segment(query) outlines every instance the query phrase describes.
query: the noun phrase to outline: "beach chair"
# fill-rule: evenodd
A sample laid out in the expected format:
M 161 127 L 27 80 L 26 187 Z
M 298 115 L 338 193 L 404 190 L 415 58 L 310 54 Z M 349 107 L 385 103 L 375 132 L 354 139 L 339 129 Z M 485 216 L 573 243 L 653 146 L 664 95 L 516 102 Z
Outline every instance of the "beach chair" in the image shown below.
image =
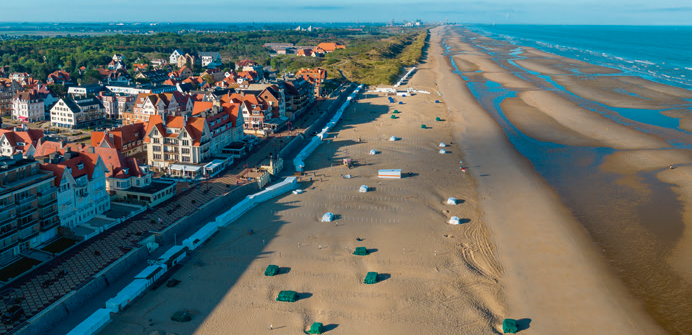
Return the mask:
M 353 255 L 364 256 L 364 255 L 368 255 L 368 252 L 366 248 L 364 247 L 357 247 L 354 252 Z
M 515 319 L 504 319 L 503 322 L 503 333 L 507 334 L 508 333 L 514 334 L 518 331 L 517 322 Z
M 278 301 L 289 302 L 294 302 L 296 301 L 298 297 L 297 292 L 288 290 L 290 291 L 281 291 L 278 296 L 276 300 Z
M 364 283 L 367 284 L 373 284 L 377 283 L 377 277 L 378 273 L 376 272 L 368 272 L 364 280 Z
M 324 330 L 323 324 L 322 323 L 314 322 L 311 326 L 309 332 L 308 330 L 308 334 L 322 334 L 322 333 Z
M 275 265 L 269 265 L 265 271 L 264 274 L 266 276 L 273 276 L 279 272 L 279 267 Z

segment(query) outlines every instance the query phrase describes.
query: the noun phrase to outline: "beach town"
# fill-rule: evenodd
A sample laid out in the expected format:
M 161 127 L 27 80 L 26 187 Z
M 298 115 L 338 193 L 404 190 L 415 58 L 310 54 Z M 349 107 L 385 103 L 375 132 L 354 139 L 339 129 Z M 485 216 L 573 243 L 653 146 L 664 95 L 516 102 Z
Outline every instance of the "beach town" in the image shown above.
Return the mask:
M 554 334 L 571 328 L 587 334 L 642 334 L 685 333 L 689 326 L 689 289 L 690 151 L 670 143 L 690 143 L 689 115 L 681 114 L 678 130 L 644 124 L 628 125 L 590 111 L 581 99 L 611 107 L 661 109 L 688 105 L 691 91 L 623 75 L 614 70 L 528 48 L 501 43 L 460 27 L 440 26 L 430 30 L 424 56 L 416 66 L 404 70 L 394 86 L 372 87 L 350 82 L 327 92 L 320 88 L 327 76 L 325 69 L 306 69 L 288 80 L 259 81 L 240 72 L 259 72 L 261 66 L 247 60 L 212 93 L 187 90 L 178 82 L 149 87 L 150 92 L 124 93 L 127 86 L 92 88 L 59 101 L 50 110 L 52 127 L 71 120 L 69 113 L 104 113 L 107 100 L 117 112 L 120 99 L 131 99 L 131 108 L 121 112 L 122 127 L 90 132 L 90 145 L 30 128 L 26 119 L 4 130 L 2 145 L 9 147 L 4 170 L 27 167 L 20 175 L 32 184 L 31 198 L 13 194 L 19 214 L 22 202 L 37 201 L 38 230 L 18 233 L 27 244 L 17 243 L 4 258 L 27 257 L 45 265 L 5 286 L 5 311 L 18 303 L 27 306 L 19 323 L 2 326 L 29 334 L 55 332 L 71 334 L 194 334 L 257 333 L 272 331 L 347 334 L 494 334 L 499 333 Z M 521 141 L 531 141 L 540 150 L 563 150 L 567 147 L 608 148 L 608 152 L 585 153 L 571 168 L 592 164 L 590 173 L 612 181 L 586 189 L 598 193 L 615 184 L 629 189 L 623 198 L 655 193 L 679 201 L 679 207 L 668 207 L 683 227 L 675 241 L 658 231 L 653 238 L 629 215 L 638 204 L 610 199 L 608 205 L 621 213 L 611 227 L 595 229 L 596 221 L 576 215 L 585 203 L 569 200 L 578 196 L 562 189 Z M 14 92 L 16 103 L 46 102 L 40 82 L 30 93 Z M 40 250 L 57 237 L 84 241 L 53 253 Z M 185 62 L 195 62 L 194 57 L 175 50 L 180 68 L 174 75 L 185 76 Z M 641 255 L 665 248 L 666 252 L 625 262 L 625 253 Z M 9 182 L 26 187 L 18 172 L 8 173 Z M 657 275 L 635 271 L 639 267 L 656 268 Z M 676 187 L 668 194 L 654 180 Z M 580 180 L 565 178 L 565 190 Z M 678 297 L 657 298 L 673 290 Z M 646 285 L 647 290 L 636 291 L 633 285 Z M 559 92 L 578 92 L 577 99 Z M 598 74 L 587 82 L 580 76 Z

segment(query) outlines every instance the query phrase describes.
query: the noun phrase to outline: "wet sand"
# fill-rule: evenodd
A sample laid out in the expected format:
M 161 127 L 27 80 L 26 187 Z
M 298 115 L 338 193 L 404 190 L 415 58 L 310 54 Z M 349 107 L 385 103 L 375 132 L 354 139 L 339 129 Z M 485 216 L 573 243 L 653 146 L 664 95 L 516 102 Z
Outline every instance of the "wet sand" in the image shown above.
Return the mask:
M 595 242 L 607 261 L 604 273 L 617 273 L 620 283 L 616 279 L 612 285 L 625 287 L 637 301 L 631 301 L 634 310 L 639 304 L 669 333 L 684 334 L 692 332 L 692 321 L 689 316 L 692 305 L 692 277 L 690 273 L 692 219 L 690 215 L 690 191 L 687 172 L 690 164 L 692 138 L 689 133 L 690 103 L 691 91 L 624 75 L 618 70 L 596 66 L 529 48 L 500 43 L 468 33 L 482 42 L 483 48 L 474 47 L 459 35 L 450 32 L 445 37 L 454 61 L 470 69 L 481 64 L 492 73 L 465 72 L 460 68 L 470 85 L 489 79 L 502 86 L 491 90 L 509 90 L 515 93 L 501 102 L 501 113 L 507 118 L 510 130 L 539 141 L 558 145 L 541 145 L 555 152 L 543 154 L 541 161 L 531 158 L 548 179 L 583 227 L 588 229 L 588 240 Z M 517 87 L 514 80 L 502 80 L 509 75 L 526 81 L 534 87 Z M 566 166 L 560 163 L 565 154 L 584 156 L 569 158 L 578 166 Z M 511 279 L 510 266 L 502 256 L 503 244 L 498 241 L 498 251 Z M 669 119 L 663 115 L 679 118 L 679 125 Z M 481 50 L 492 51 L 492 55 L 478 55 Z M 559 154 L 552 163 L 548 155 Z M 673 170 L 667 169 L 670 164 L 680 167 Z M 560 169 L 573 169 L 561 174 Z M 505 293 L 511 298 L 512 289 Z M 488 61 L 494 62 L 497 66 L 488 65 Z M 575 168 L 588 169 L 584 173 Z M 461 49 L 467 53 L 456 54 Z M 577 175 L 589 178 L 578 179 Z

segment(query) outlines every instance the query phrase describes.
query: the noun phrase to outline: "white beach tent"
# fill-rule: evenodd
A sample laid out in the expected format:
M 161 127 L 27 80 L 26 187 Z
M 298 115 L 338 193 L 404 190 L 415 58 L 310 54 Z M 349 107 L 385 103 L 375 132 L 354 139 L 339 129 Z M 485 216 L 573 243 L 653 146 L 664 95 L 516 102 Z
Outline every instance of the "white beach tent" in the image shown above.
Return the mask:
M 364 193 L 368 192 L 368 186 L 366 185 L 361 185 L 359 189 L 359 190 L 360 193 Z
M 457 205 L 457 201 L 456 198 L 453 197 L 449 197 L 447 201 L 447 204 L 450 205 Z
M 334 218 L 334 214 L 330 212 L 328 212 L 324 214 L 321 220 L 321 222 L 332 222 Z
M 401 177 L 401 169 L 384 169 L 378 171 L 378 176 L 379 178 L 400 179 Z
M 449 224 L 454 225 L 459 225 L 460 223 L 460 219 L 456 216 L 452 216 L 449 221 Z
M 378 152 L 374 149 L 372 149 L 369 151 L 369 155 L 376 155 L 377 153 Z
M 440 149 L 439 152 L 441 154 L 446 154 L 447 153 L 445 149 Z
M 439 147 L 446 147 L 446 144 L 445 143 L 441 143 L 440 142 Z
M 389 139 L 389 141 L 396 141 L 399 139 L 395 136 L 391 136 Z
M 295 189 L 297 190 L 293 190 L 292 193 L 295 194 L 299 194 L 303 193 L 303 190 L 301 189 Z

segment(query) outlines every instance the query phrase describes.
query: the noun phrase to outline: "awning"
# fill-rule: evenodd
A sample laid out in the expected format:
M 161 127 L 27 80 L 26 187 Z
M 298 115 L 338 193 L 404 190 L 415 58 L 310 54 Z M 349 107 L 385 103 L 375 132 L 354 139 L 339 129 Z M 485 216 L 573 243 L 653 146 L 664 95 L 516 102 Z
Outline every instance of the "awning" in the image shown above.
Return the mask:
M 213 170 L 222 165 L 223 163 L 223 161 L 215 159 L 211 162 L 205 165 L 204 167 L 209 170 Z
M 180 171 L 184 170 L 184 166 L 179 165 L 175 164 L 171 165 L 168 167 L 172 170 Z
M 193 172 L 198 171 L 203 167 L 199 166 L 185 166 L 184 169 L 184 171 L 191 171 Z

